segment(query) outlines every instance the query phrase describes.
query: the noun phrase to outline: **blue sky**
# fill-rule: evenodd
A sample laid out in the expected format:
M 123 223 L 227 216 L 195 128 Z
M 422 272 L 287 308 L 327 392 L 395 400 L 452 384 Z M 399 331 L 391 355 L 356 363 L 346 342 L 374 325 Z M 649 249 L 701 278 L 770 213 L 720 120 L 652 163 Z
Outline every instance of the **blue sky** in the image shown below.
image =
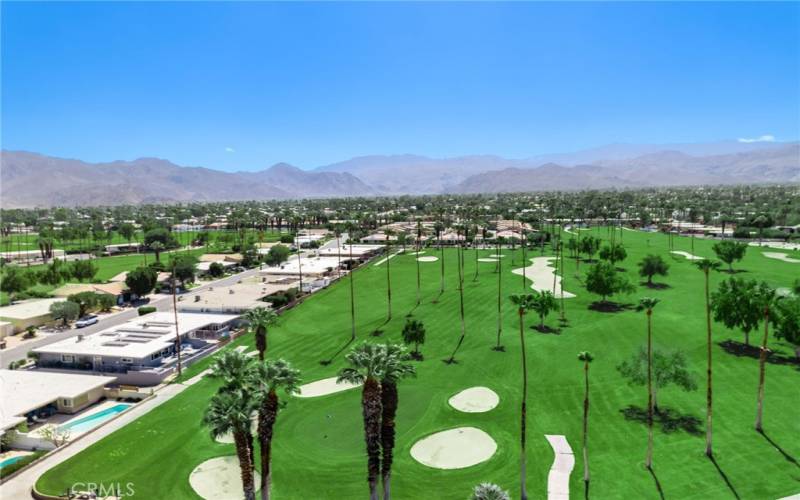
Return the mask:
M 781 141 L 800 138 L 800 3 L 725 3 L 437 3 L 2 3 L 2 147 L 95 161 L 157 156 L 182 164 L 234 170 L 260 169 L 282 160 L 307 169 L 361 155 L 412 153 L 441 157 L 471 154 L 494 154 L 518 158 L 622 142 L 645 143 L 702 142 L 770 135 Z

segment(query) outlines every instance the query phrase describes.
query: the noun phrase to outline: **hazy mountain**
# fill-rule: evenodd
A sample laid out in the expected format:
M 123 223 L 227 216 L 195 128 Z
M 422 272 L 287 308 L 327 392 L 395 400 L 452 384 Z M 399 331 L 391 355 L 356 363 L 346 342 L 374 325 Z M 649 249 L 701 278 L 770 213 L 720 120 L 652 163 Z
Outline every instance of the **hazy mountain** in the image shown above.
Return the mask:
M 580 165 L 571 167 L 549 163 L 532 169 L 512 168 L 486 172 L 469 177 L 450 191 L 456 193 L 499 192 L 512 192 L 546 190 L 577 190 L 589 188 L 632 187 L 714 184 L 738 184 L 780 182 L 800 182 L 800 145 L 795 144 L 732 154 L 705 156 L 693 156 L 677 151 L 662 151 L 629 159 L 601 161 L 591 165 Z
M 256 172 L 225 172 L 199 167 L 183 167 L 162 159 L 151 158 L 103 163 L 92 163 L 16 151 L 3 151 L 0 172 L 0 195 L 3 208 L 63 205 L 98 205 L 316 197 L 361 196 L 415 193 L 421 194 L 525 191 L 680 185 L 783 182 L 800 182 L 800 143 L 748 143 L 726 142 L 711 144 L 672 145 L 669 150 L 657 145 L 613 145 L 567 155 L 548 155 L 562 158 L 563 162 L 541 162 L 542 158 L 510 159 L 488 155 L 438 159 L 415 155 L 365 156 L 307 171 L 284 163 Z M 576 164 L 570 163 L 581 158 L 590 159 Z
M 327 174 L 301 171 L 292 167 L 279 165 L 263 172 L 247 173 L 228 173 L 201 167 L 182 167 L 165 160 L 154 158 L 142 158 L 132 161 L 118 161 L 107 163 L 89 163 L 76 160 L 57 158 L 27 152 L 3 151 L 0 173 L 0 196 L 4 208 L 16 207 L 139 204 L 144 203 L 291 198 L 309 196 L 344 196 L 356 194 L 371 194 L 372 190 L 349 174 Z
M 257 172 L 236 172 L 239 176 L 259 182 L 281 187 L 279 188 L 290 193 L 294 193 L 296 197 L 363 196 L 377 194 L 376 190 L 364 183 L 357 177 L 349 173 L 306 171 L 285 163 L 279 163 L 267 169 Z

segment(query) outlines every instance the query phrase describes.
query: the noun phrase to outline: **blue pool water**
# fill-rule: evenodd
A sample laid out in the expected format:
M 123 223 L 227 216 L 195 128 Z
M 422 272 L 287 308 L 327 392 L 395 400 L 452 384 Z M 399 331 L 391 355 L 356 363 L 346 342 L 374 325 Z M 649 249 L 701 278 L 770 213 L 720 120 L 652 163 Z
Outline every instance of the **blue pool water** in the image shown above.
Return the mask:
M 11 465 L 21 460 L 25 456 L 16 456 L 0 461 L 0 469 L 7 466 Z
M 129 408 L 131 404 L 121 403 L 103 410 L 70 422 L 66 424 L 59 426 L 59 430 L 68 430 L 73 434 L 86 432 L 94 428 Z

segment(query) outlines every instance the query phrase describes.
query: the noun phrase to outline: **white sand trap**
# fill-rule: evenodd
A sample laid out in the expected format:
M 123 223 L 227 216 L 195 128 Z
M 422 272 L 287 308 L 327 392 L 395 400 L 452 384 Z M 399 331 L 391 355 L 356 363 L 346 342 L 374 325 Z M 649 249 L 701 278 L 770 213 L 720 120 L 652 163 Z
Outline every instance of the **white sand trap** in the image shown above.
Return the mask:
M 337 384 L 337 377 L 331 377 L 299 386 L 300 391 L 297 395 L 297 397 L 305 398 L 322 396 L 336 393 L 359 387 L 360 384 L 343 383 Z
M 480 262 L 487 262 L 494 263 L 498 262 L 498 259 L 492 258 L 478 258 L 480 259 L 476 259 Z
M 378 261 L 374 264 L 374 266 L 378 266 L 384 263 L 390 259 L 395 257 L 403 253 L 401 249 L 400 251 L 399 251 L 384 258 Z
M 474 427 L 460 427 L 432 434 L 416 442 L 411 449 L 411 456 L 419 462 L 430 467 L 441 469 L 459 469 L 469 467 L 485 461 L 492 457 L 497 448 L 497 444 L 486 432 Z
M 749 246 L 755 246 L 759 247 L 762 246 L 784 250 L 800 250 L 800 243 L 780 242 L 770 241 L 760 242 L 762 243 L 754 242 L 749 243 Z
M 788 254 L 777 252 L 764 252 L 761 254 L 768 258 L 779 260 L 790 263 L 800 263 L 800 259 L 796 259 L 788 256 Z
M 569 500 L 569 478 L 575 464 L 575 459 L 571 448 L 565 436 L 561 435 L 545 435 L 553 450 L 555 455 L 554 460 L 548 475 L 548 500 Z
M 237 352 L 241 353 L 249 348 L 246 346 L 237 346 L 234 350 Z
M 452 407 L 460 411 L 468 413 L 478 413 L 487 412 L 495 408 L 499 403 L 499 395 L 492 390 L 486 387 L 475 386 L 464 390 L 451 397 L 448 402 Z
M 439 260 L 439 258 L 434 256 L 423 256 L 416 259 L 420 262 L 434 262 Z
M 705 258 L 697 256 L 684 251 L 671 251 L 670 253 L 682 256 L 689 260 L 702 260 Z
M 233 433 L 226 433 L 216 438 L 215 437 L 215 441 L 222 444 L 233 444 L 234 442 Z M 258 416 L 256 413 L 252 418 L 251 426 L 251 430 L 254 434 L 257 432 L 258 422 Z
M 550 266 L 550 261 L 555 260 L 555 257 L 537 257 L 530 259 L 533 264 L 525 268 L 525 278 L 532 280 L 531 288 L 540 291 L 553 291 L 553 282 L 555 269 Z M 555 297 L 560 299 L 561 293 L 561 276 L 556 275 Z M 519 275 L 523 275 L 523 268 L 512 269 L 512 273 Z M 574 298 L 575 294 L 565 291 L 563 293 L 564 298 Z
M 248 357 L 254 357 L 258 356 L 258 351 L 250 351 L 252 352 L 247 352 L 245 355 Z
M 189 481 L 192 488 L 200 497 L 209 500 L 240 500 L 243 496 L 239 462 L 236 456 L 226 456 L 224 457 L 217 457 L 206 461 L 197 466 L 190 474 Z M 260 485 L 260 474 L 254 471 L 254 480 L 256 485 Z

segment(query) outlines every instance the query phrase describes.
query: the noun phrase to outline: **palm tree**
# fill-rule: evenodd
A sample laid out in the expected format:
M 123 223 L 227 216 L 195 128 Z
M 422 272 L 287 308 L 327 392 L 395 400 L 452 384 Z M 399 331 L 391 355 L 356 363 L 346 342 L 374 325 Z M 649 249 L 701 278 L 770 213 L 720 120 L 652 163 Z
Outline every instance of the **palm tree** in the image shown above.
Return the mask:
M 763 308 L 764 334 L 759 357 L 759 381 L 757 401 L 757 413 L 755 423 L 755 429 L 760 432 L 763 432 L 762 422 L 763 414 L 763 403 L 765 387 L 765 366 L 768 353 L 768 348 L 767 348 L 769 328 L 770 310 L 772 304 L 775 300 L 776 296 L 775 290 L 763 285 L 759 287 L 758 300 Z
M 339 371 L 337 382 L 363 383 L 362 398 L 362 411 L 368 462 L 368 474 L 367 478 L 370 492 L 370 500 L 379 500 L 378 477 L 381 471 L 381 415 L 382 409 L 380 380 L 384 375 L 386 363 L 386 350 L 384 346 L 367 343 L 363 343 L 350 351 L 345 357 L 350 366 Z
M 545 328 L 544 321 L 546 317 L 549 313 L 557 308 L 555 297 L 550 291 L 543 291 L 537 292 L 531 295 L 534 297 L 530 308 L 536 312 L 540 319 L 539 330 L 543 332 Z
M 461 334 L 456 347 L 448 360 L 446 360 L 446 363 L 451 364 L 455 362 L 455 357 L 462 344 L 465 337 L 465 321 L 464 298 L 464 278 L 463 261 L 460 255 L 463 251 L 460 244 L 457 248 L 457 252 L 458 262 L 457 261 L 459 286 L 458 285 L 459 294 L 460 318 Z
M 256 389 L 256 393 L 258 405 L 258 421 L 257 434 L 260 447 L 261 477 L 261 500 L 269 500 L 271 480 L 271 447 L 274 427 L 279 409 L 278 389 L 283 389 L 288 396 L 299 392 L 300 372 L 283 359 L 269 360 L 255 366 L 253 385 Z
M 533 306 L 534 298 L 532 294 L 516 294 L 511 296 L 511 300 L 517 307 L 519 319 L 519 329 L 521 350 L 522 370 L 522 376 L 523 380 L 521 410 L 521 432 L 520 436 L 521 450 L 520 462 L 521 486 L 521 494 L 520 499 L 527 500 L 526 481 L 526 431 L 527 409 L 526 401 L 527 395 L 527 369 L 526 354 L 524 332 L 524 316 Z
M 419 256 L 420 246 L 422 235 L 422 231 L 421 222 L 417 221 L 416 253 L 415 257 L 416 265 L 416 282 L 417 288 L 416 301 L 416 305 L 419 306 L 421 301 L 421 292 L 420 269 L 420 265 Z
M 381 404 L 382 408 L 381 421 L 381 442 L 382 454 L 381 471 L 384 491 L 383 500 L 390 500 L 390 489 L 391 469 L 393 461 L 393 450 L 395 442 L 395 419 L 398 406 L 398 398 L 397 383 L 400 379 L 416 375 L 414 366 L 407 362 L 409 357 L 406 351 L 402 346 L 391 344 L 385 346 L 385 365 L 381 380 Z
M 497 245 L 497 267 L 496 267 L 498 276 L 497 289 L 497 336 L 496 345 L 493 349 L 497 351 L 502 351 L 503 347 L 500 342 L 502 330 L 502 300 L 501 296 L 502 290 L 502 274 L 500 266 L 501 262 L 499 255 L 499 242 Z
M 652 363 L 653 359 L 652 352 L 652 315 L 653 309 L 659 301 L 658 299 L 646 297 L 641 299 L 639 307 L 646 311 L 647 319 L 647 375 L 648 397 L 648 444 L 646 460 L 646 467 L 652 470 L 653 438 L 653 413 L 654 409 L 652 375 Z
M 268 332 L 268 328 L 276 323 L 278 316 L 274 311 L 265 307 L 257 307 L 248 311 L 245 316 L 254 332 L 255 338 L 255 342 L 259 355 L 259 360 L 263 362 L 268 342 L 267 336 Z
M 704 259 L 694 264 L 704 273 L 705 283 L 705 293 L 707 352 L 707 377 L 706 408 L 707 412 L 706 419 L 706 448 L 705 452 L 708 457 L 713 456 L 712 443 L 712 421 L 713 409 L 712 405 L 713 401 L 712 388 L 712 348 L 711 311 L 709 287 L 709 275 L 711 270 L 719 269 L 720 265 L 719 262 Z
M 354 264 L 352 251 L 353 243 L 352 232 L 354 227 L 351 223 L 348 232 L 348 239 L 350 240 L 349 249 L 349 277 L 350 291 L 351 313 L 351 341 L 355 340 L 356 336 L 355 305 L 354 296 L 354 272 L 355 268 Z
M 392 317 L 392 307 L 391 286 L 390 271 L 391 249 L 391 237 L 393 237 L 395 232 L 391 229 L 387 229 L 385 232 L 386 238 L 386 247 L 387 251 L 386 264 L 387 272 L 386 276 L 387 282 L 387 305 L 388 309 L 387 318 L 387 323 Z
M 584 482 L 588 485 L 590 478 L 588 456 L 588 425 L 589 403 L 589 365 L 594 359 L 592 354 L 587 351 L 583 351 L 578 354 L 578 359 L 583 362 L 584 366 L 585 392 L 584 398 L 583 425 L 583 443 L 582 441 L 584 469 Z
M 254 361 L 243 353 L 238 351 L 224 351 L 220 356 L 215 358 L 211 366 L 211 370 L 210 377 L 221 380 L 222 384 L 217 393 L 234 393 L 245 389 L 247 380 L 249 379 Z M 248 430 L 247 439 L 247 444 L 251 457 L 254 457 L 253 448 L 253 438 Z M 249 394 L 248 390 L 245 395 Z
M 251 444 L 252 438 L 250 433 L 251 414 L 254 409 L 253 400 L 241 389 L 227 391 L 220 391 L 212 397 L 202 419 L 204 425 L 209 428 L 212 440 L 231 432 L 233 437 L 240 468 L 240 472 L 245 500 L 255 500 L 255 494 L 253 457 Z

